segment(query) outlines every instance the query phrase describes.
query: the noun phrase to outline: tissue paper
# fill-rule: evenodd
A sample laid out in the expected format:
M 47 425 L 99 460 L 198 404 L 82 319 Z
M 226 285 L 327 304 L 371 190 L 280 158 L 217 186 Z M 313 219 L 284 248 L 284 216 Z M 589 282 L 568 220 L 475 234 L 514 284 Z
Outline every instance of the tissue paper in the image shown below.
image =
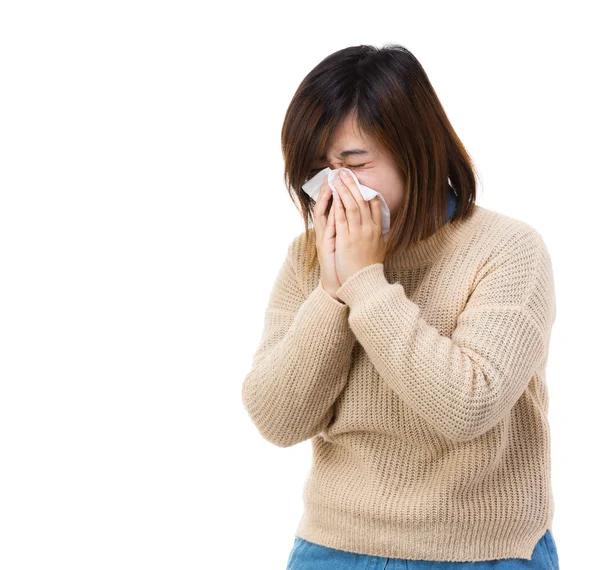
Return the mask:
M 368 201 L 378 197 L 381 203 L 382 218 L 381 222 L 382 226 L 382 236 L 385 237 L 390 228 L 390 211 L 382 195 L 378 192 L 370 188 L 359 183 L 357 178 L 353 171 L 344 167 L 333 170 L 328 167 L 319 172 L 306 182 L 302 186 L 303 191 L 316 201 L 320 193 L 321 187 L 326 176 L 328 177 L 328 184 L 334 194 L 338 193 L 333 183 L 340 173 L 343 170 L 351 175 L 361 194 L 366 201 Z

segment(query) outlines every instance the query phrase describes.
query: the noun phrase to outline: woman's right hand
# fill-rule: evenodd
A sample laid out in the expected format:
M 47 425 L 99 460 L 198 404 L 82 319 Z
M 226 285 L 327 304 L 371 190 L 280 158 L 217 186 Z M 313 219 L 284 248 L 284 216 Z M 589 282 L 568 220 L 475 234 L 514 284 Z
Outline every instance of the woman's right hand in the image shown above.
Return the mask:
M 313 210 L 313 214 L 317 253 L 321 271 L 321 285 L 336 301 L 343 303 L 336 295 L 337 290 L 342 286 L 336 273 L 335 252 L 336 235 L 335 224 L 335 208 L 332 200 L 333 196 L 332 191 L 328 183 L 328 177 L 326 176 L 320 191 L 318 199 Z M 329 212 L 327 215 L 327 208 L 331 199 L 331 204 Z

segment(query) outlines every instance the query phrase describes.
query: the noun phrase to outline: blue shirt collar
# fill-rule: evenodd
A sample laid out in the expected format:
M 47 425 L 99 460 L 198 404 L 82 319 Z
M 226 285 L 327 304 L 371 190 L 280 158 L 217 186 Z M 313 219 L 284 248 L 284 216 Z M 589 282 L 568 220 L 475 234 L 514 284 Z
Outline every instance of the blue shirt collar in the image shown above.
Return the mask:
M 447 206 L 447 211 L 445 221 L 446 223 L 454 213 L 456 209 L 457 199 L 453 189 L 448 185 Z

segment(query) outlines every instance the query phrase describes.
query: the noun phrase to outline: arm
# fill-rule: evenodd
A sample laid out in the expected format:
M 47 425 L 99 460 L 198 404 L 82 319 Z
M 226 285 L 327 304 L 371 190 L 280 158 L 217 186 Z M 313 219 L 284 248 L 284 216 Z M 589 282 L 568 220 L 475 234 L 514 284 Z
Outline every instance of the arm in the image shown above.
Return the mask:
M 307 296 L 303 291 L 297 275 L 301 234 L 293 240 L 273 286 L 264 321 L 264 331 L 249 372 L 243 381 L 242 392 L 243 403 L 252 420 L 266 440 L 281 447 L 287 447 L 313 437 L 326 427 L 333 414 L 333 403 L 345 385 L 350 364 L 351 351 L 356 339 L 348 324 L 348 307 L 336 300 L 320 284 Z
M 420 307 L 407 297 L 402 284 L 388 284 L 381 263 L 370 265 L 350 276 L 337 291 L 337 296 L 350 306 L 349 324 L 378 372 L 396 394 L 419 415 L 449 439 L 461 442 L 480 436 L 501 421 L 510 411 L 526 388 L 537 368 L 543 363 L 555 314 L 555 303 L 551 261 L 542 238 L 534 230 L 525 232 L 486 265 L 483 274 L 460 315 L 451 338 L 442 335 L 422 318 Z

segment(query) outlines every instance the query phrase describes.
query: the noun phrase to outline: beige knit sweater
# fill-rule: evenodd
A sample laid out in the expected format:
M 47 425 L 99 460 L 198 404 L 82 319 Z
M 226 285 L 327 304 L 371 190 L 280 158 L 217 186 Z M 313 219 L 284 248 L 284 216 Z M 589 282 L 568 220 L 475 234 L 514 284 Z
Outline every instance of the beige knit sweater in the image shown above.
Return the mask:
M 552 525 L 554 502 L 551 487 L 550 438 L 545 368 L 556 307 L 551 260 L 542 236 L 527 223 L 477 205 L 472 216 L 456 225 L 447 223 L 433 235 L 378 263 L 365 267 L 347 279 L 336 294 L 345 304 L 338 302 L 321 287 L 319 265 L 304 277 L 301 262 L 303 232 L 295 237 L 273 287 L 265 317 L 263 335 L 242 388 L 243 405 L 264 439 L 285 448 L 311 438 L 313 462 L 303 490 L 304 512 L 295 536 L 329 547 L 363 554 L 415 560 L 452 561 L 477 561 L 516 557 L 530 559 L 536 542 Z

